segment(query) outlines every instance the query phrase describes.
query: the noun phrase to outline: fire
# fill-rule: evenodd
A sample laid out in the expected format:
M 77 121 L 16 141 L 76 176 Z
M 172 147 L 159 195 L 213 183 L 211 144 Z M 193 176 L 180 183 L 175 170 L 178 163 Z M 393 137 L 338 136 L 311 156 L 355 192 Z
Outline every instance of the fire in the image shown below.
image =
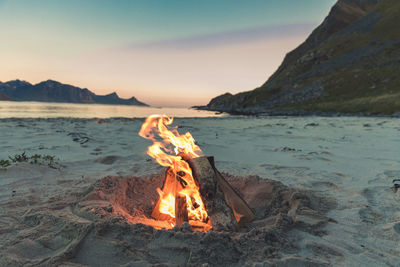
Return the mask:
M 185 197 L 188 215 L 189 223 L 193 225 L 198 225 L 202 223 L 206 224 L 208 220 L 208 216 L 199 192 L 199 188 L 194 179 L 189 165 L 182 157 L 196 158 L 203 155 L 201 150 L 190 133 L 188 132 L 182 135 L 177 131 L 177 126 L 172 127 L 173 119 L 166 116 L 153 115 L 148 117 L 142 126 L 139 135 L 142 137 L 153 141 L 152 146 L 148 147 L 147 154 L 155 159 L 161 165 L 169 168 L 169 172 L 172 172 L 173 180 L 168 182 L 167 177 L 163 190 L 157 187 L 157 191 L 160 197 L 159 210 L 160 213 L 175 218 L 175 196 L 180 196 Z M 205 230 L 212 227 L 204 227 Z

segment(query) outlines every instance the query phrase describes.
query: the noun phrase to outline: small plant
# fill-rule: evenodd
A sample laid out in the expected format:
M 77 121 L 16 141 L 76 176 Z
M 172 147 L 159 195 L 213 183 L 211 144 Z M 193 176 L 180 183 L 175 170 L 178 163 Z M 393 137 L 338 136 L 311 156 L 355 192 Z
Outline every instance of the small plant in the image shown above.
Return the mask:
M 13 162 L 15 163 L 20 162 L 24 162 L 28 161 L 28 157 L 27 156 L 24 151 L 23 153 L 19 155 L 15 155 L 14 157 L 9 156 L 9 159 Z
M 1 170 L 5 170 L 14 163 L 14 164 L 17 163 L 28 162 L 31 164 L 45 165 L 51 168 L 58 169 L 65 167 L 59 163 L 55 156 L 49 155 L 44 154 L 44 155 L 39 154 L 35 154 L 31 156 L 28 156 L 24 151 L 22 154 L 18 154 L 13 156 L 9 156 L 9 160 L 0 160 L 0 168 Z
M 8 160 L 0 160 L 0 170 L 6 170 L 7 167 L 11 165 L 11 162 Z

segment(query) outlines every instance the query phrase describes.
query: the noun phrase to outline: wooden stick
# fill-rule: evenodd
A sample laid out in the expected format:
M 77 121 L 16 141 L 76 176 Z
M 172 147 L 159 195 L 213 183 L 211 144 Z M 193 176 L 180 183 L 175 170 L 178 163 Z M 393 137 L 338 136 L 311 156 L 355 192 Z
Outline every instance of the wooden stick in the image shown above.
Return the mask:
M 176 224 L 177 226 L 181 226 L 183 223 L 184 222 L 188 222 L 188 215 L 187 208 L 186 197 L 177 195 L 175 198 L 175 214 Z

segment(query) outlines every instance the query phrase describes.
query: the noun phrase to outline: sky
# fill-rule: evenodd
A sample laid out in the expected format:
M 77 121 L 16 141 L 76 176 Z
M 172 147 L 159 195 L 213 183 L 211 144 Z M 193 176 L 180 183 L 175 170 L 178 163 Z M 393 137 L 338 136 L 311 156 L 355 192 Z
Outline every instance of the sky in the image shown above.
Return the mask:
M 133 96 L 146 103 L 156 106 L 187 106 L 207 104 L 211 98 L 226 92 L 236 93 L 253 89 L 263 84 L 279 66 L 286 53 L 297 47 L 327 15 L 335 0 L 107 0 L 0 0 L 0 81 L 19 79 L 35 83 L 50 79 L 88 89 L 98 94 L 116 92 L 121 97 L 127 98 Z

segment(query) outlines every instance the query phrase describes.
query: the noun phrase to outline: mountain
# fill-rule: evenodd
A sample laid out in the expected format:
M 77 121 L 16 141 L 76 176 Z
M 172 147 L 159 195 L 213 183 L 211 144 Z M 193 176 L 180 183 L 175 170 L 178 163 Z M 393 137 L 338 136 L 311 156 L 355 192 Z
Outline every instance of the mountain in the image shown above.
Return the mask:
M 1 93 L 0 94 L 0 101 L 12 101 L 12 99 L 5 95 Z
M 3 83 L 0 82 L 0 93 L 16 101 L 28 101 L 51 102 L 78 103 L 84 103 L 89 104 L 93 103 L 104 104 L 110 104 L 131 105 L 146 106 L 148 105 L 139 101 L 134 97 L 127 99 L 120 98 L 115 92 L 107 95 L 97 95 L 84 87 L 84 89 L 55 81 L 49 80 L 34 85 L 24 81 L 15 80 Z
M 332 8 L 329 14 L 324 20 L 301 45 L 286 55 L 282 64 L 272 76 L 262 85 L 254 90 L 240 93 L 234 95 L 227 93 L 211 100 L 203 109 L 249 114 L 260 113 L 301 113 L 329 112 L 375 114 L 391 114 L 400 112 L 400 32 L 399 28 L 400 8 L 400 0 L 339 0 Z

